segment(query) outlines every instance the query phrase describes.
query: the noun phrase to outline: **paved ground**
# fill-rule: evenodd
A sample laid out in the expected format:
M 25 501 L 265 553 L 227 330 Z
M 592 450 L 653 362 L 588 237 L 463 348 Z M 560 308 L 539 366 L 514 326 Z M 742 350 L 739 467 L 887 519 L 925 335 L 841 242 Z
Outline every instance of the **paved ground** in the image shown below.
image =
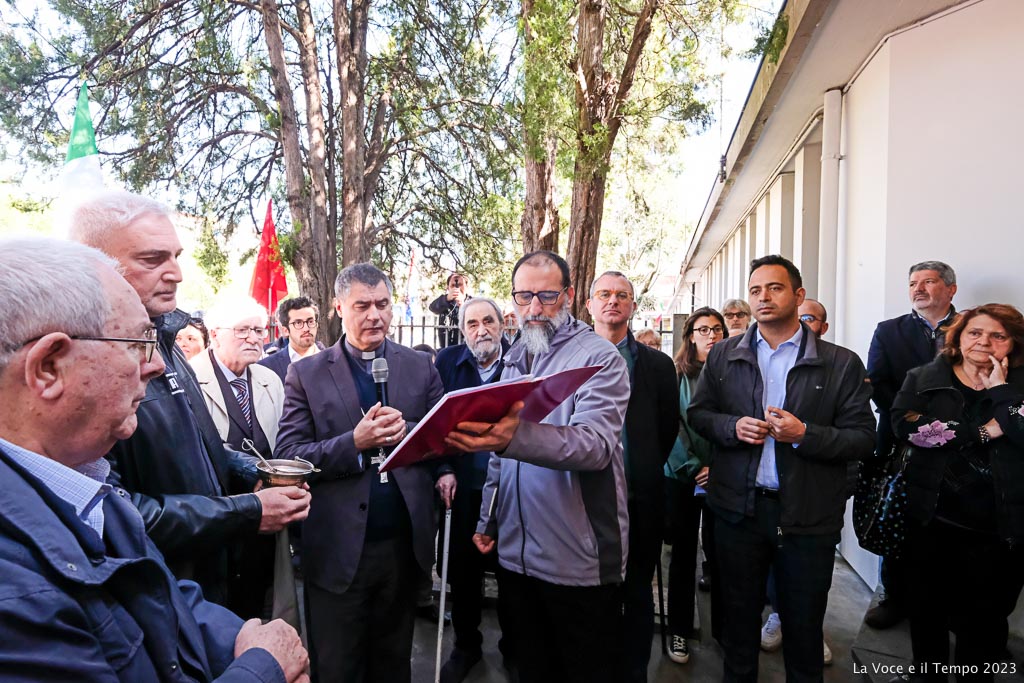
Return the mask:
M 851 648 L 861 627 L 863 615 L 873 596 L 866 586 L 843 559 L 837 555 L 824 632 L 834 655 L 834 663 L 825 669 L 825 683 L 842 683 L 861 679 L 854 674 Z M 720 650 L 710 638 L 709 629 L 704 629 L 703 640 L 691 644 L 691 661 L 685 665 L 678 665 L 662 655 L 659 636 L 656 632 L 652 648 L 652 659 L 649 670 L 649 681 L 661 683 L 702 683 L 722 680 L 722 662 Z M 497 647 L 498 628 L 493 608 L 484 612 L 484 660 L 474 668 L 466 683 L 500 683 L 508 680 Z M 436 644 L 436 624 L 417 619 L 413 656 L 413 683 L 429 683 L 433 681 Z M 761 654 L 759 680 L 770 683 L 785 681 L 783 657 L 780 652 Z M 445 632 L 442 662 L 446 660 L 451 647 L 452 632 L 449 627 Z M 699 616 L 708 614 L 707 594 L 700 593 Z M 670 550 L 666 548 L 666 560 Z

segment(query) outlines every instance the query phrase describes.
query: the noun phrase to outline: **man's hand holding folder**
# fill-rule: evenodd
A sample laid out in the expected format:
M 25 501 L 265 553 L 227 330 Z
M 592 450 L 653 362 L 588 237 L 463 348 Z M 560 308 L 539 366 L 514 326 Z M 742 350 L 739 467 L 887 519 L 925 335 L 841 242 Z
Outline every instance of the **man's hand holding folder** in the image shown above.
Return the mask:
M 519 414 L 525 405 L 523 401 L 517 401 L 511 407 L 507 414 L 497 422 L 493 423 L 479 422 L 461 422 L 456 425 L 456 429 L 448 434 L 444 441 L 447 446 L 466 452 L 492 451 L 500 454 L 507 448 L 519 425 L 520 421 Z

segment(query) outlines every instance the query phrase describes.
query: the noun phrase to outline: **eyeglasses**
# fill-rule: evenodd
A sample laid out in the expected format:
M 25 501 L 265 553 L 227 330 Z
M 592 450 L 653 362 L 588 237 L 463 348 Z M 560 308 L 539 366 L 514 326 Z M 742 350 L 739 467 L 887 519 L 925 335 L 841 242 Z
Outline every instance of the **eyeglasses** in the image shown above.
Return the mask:
M 155 328 L 149 328 L 143 332 L 144 338 L 121 338 L 94 336 L 78 335 L 68 335 L 72 340 L 93 341 L 104 341 L 122 343 L 134 345 L 141 351 L 146 363 L 151 363 L 157 343 L 157 332 Z M 44 334 L 29 339 L 20 344 L 17 348 L 19 349 L 24 347 L 43 338 Z
M 311 318 L 306 320 L 294 320 L 288 323 L 288 326 L 298 330 L 309 328 L 311 329 L 318 327 L 318 320 L 315 318 Z
M 598 290 L 594 295 L 598 300 L 607 301 L 614 296 L 619 302 L 626 302 L 632 299 L 632 294 L 624 291 L 602 290 Z
M 799 316 L 799 320 L 808 324 L 816 322 L 821 320 L 815 316 L 811 314 L 804 314 Z
M 538 291 L 538 292 L 523 290 L 512 292 L 512 298 L 517 305 L 525 306 L 530 305 L 535 297 L 539 299 L 542 305 L 551 305 L 555 303 L 563 292 L 568 288 L 563 288 L 557 291 L 550 290 Z
M 237 328 L 217 328 L 220 329 L 228 329 L 232 330 L 235 338 L 240 339 L 247 339 L 251 334 L 255 334 L 258 338 L 266 338 L 268 335 L 268 330 L 264 327 L 239 327 Z
M 695 332 L 704 337 L 712 335 L 719 336 L 724 333 L 724 328 L 719 325 L 713 326 L 715 327 L 703 326 L 694 329 Z
M 728 312 L 724 313 L 724 317 L 728 320 L 738 319 L 742 319 L 747 318 L 749 314 L 745 312 L 741 311 L 735 312 Z

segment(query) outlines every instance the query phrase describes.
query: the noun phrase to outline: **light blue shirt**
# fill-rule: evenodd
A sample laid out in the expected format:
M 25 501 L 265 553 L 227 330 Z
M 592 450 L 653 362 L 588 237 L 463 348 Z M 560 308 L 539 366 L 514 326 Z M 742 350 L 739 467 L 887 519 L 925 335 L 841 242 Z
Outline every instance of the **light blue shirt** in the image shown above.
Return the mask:
M 113 488 L 105 482 L 110 471 L 110 463 L 103 457 L 74 469 L 48 458 L 1 439 L 0 445 L 11 458 L 50 489 L 58 497 L 68 503 L 74 508 L 76 515 L 102 538 L 104 525 L 103 500 Z
M 803 335 L 802 324 L 796 333 L 788 340 L 780 344 L 774 351 L 760 333 L 760 329 L 756 330 L 756 345 L 757 361 L 763 384 L 763 408 L 770 406 L 781 408 L 785 406 L 787 376 L 797 361 Z M 756 478 L 756 486 L 779 490 L 779 481 L 775 453 L 775 440 L 770 435 L 765 439 Z

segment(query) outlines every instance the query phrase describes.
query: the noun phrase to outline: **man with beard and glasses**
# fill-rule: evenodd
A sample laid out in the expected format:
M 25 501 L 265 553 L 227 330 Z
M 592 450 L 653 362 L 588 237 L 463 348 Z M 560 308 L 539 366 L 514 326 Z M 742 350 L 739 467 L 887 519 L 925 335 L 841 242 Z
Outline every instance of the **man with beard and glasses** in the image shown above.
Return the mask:
M 447 444 L 467 453 L 492 451 L 474 543 L 486 555 L 498 545 L 498 563 L 504 571 L 502 587 L 509 609 L 509 627 L 514 643 L 517 666 L 521 681 L 616 681 L 620 646 L 621 586 L 626 568 L 628 527 L 626 482 L 623 461 L 621 435 L 630 388 L 626 364 L 615 346 L 569 315 L 568 306 L 574 295 L 566 261 L 552 252 L 540 251 L 524 255 L 513 268 L 513 296 L 521 332 L 504 357 L 503 380 L 530 374 L 541 376 L 569 369 L 597 365 L 603 368 L 539 424 L 519 420 L 520 402 L 496 423 L 461 422 L 447 438 Z
M 288 367 L 294 362 L 314 355 L 326 347 L 315 339 L 319 328 L 319 309 L 309 297 L 301 296 L 287 299 L 280 303 L 277 310 L 277 317 L 286 342 L 281 349 L 268 350 L 269 355 L 259 361 L 259 365 L 269 368 L 275 372 L 283 383 L 286 378 Z
M 472 543 L 482 499 L 482 490 L 486 479 L 488 462 L 493 452 L 483 451 L 457 456 L 453 462 L 457 486 L 441 492 L 446 506 L 452 509 L 452 524 L 449 563 L 449 580 L 453 601 L 452 618 L 455 634 L 455 645 L 450 658 L 441 671 L 441 681 L 445 683 L 462 681 L 481 658 L 482 636 L 479 629 L 483 604 L 482 583 L 484 572 L 498 570 L 494 554 L 481 555 Z M 480 297 L 470 300 L 461 307 L 459 313 L 459 329 L 467 342 L 441 349 L 437 356 L 436 365 L 446 391 L 475 387 L 502 379 L 502 356 L 509 346 L 503 335 L 503 319 L 500 308 L 492 299 Z M 508 664 L 512 661 L 507 639 L 503 638 L 499 646 Z M 499 622 L 504 622 L 503 603 L 499 603 Z

